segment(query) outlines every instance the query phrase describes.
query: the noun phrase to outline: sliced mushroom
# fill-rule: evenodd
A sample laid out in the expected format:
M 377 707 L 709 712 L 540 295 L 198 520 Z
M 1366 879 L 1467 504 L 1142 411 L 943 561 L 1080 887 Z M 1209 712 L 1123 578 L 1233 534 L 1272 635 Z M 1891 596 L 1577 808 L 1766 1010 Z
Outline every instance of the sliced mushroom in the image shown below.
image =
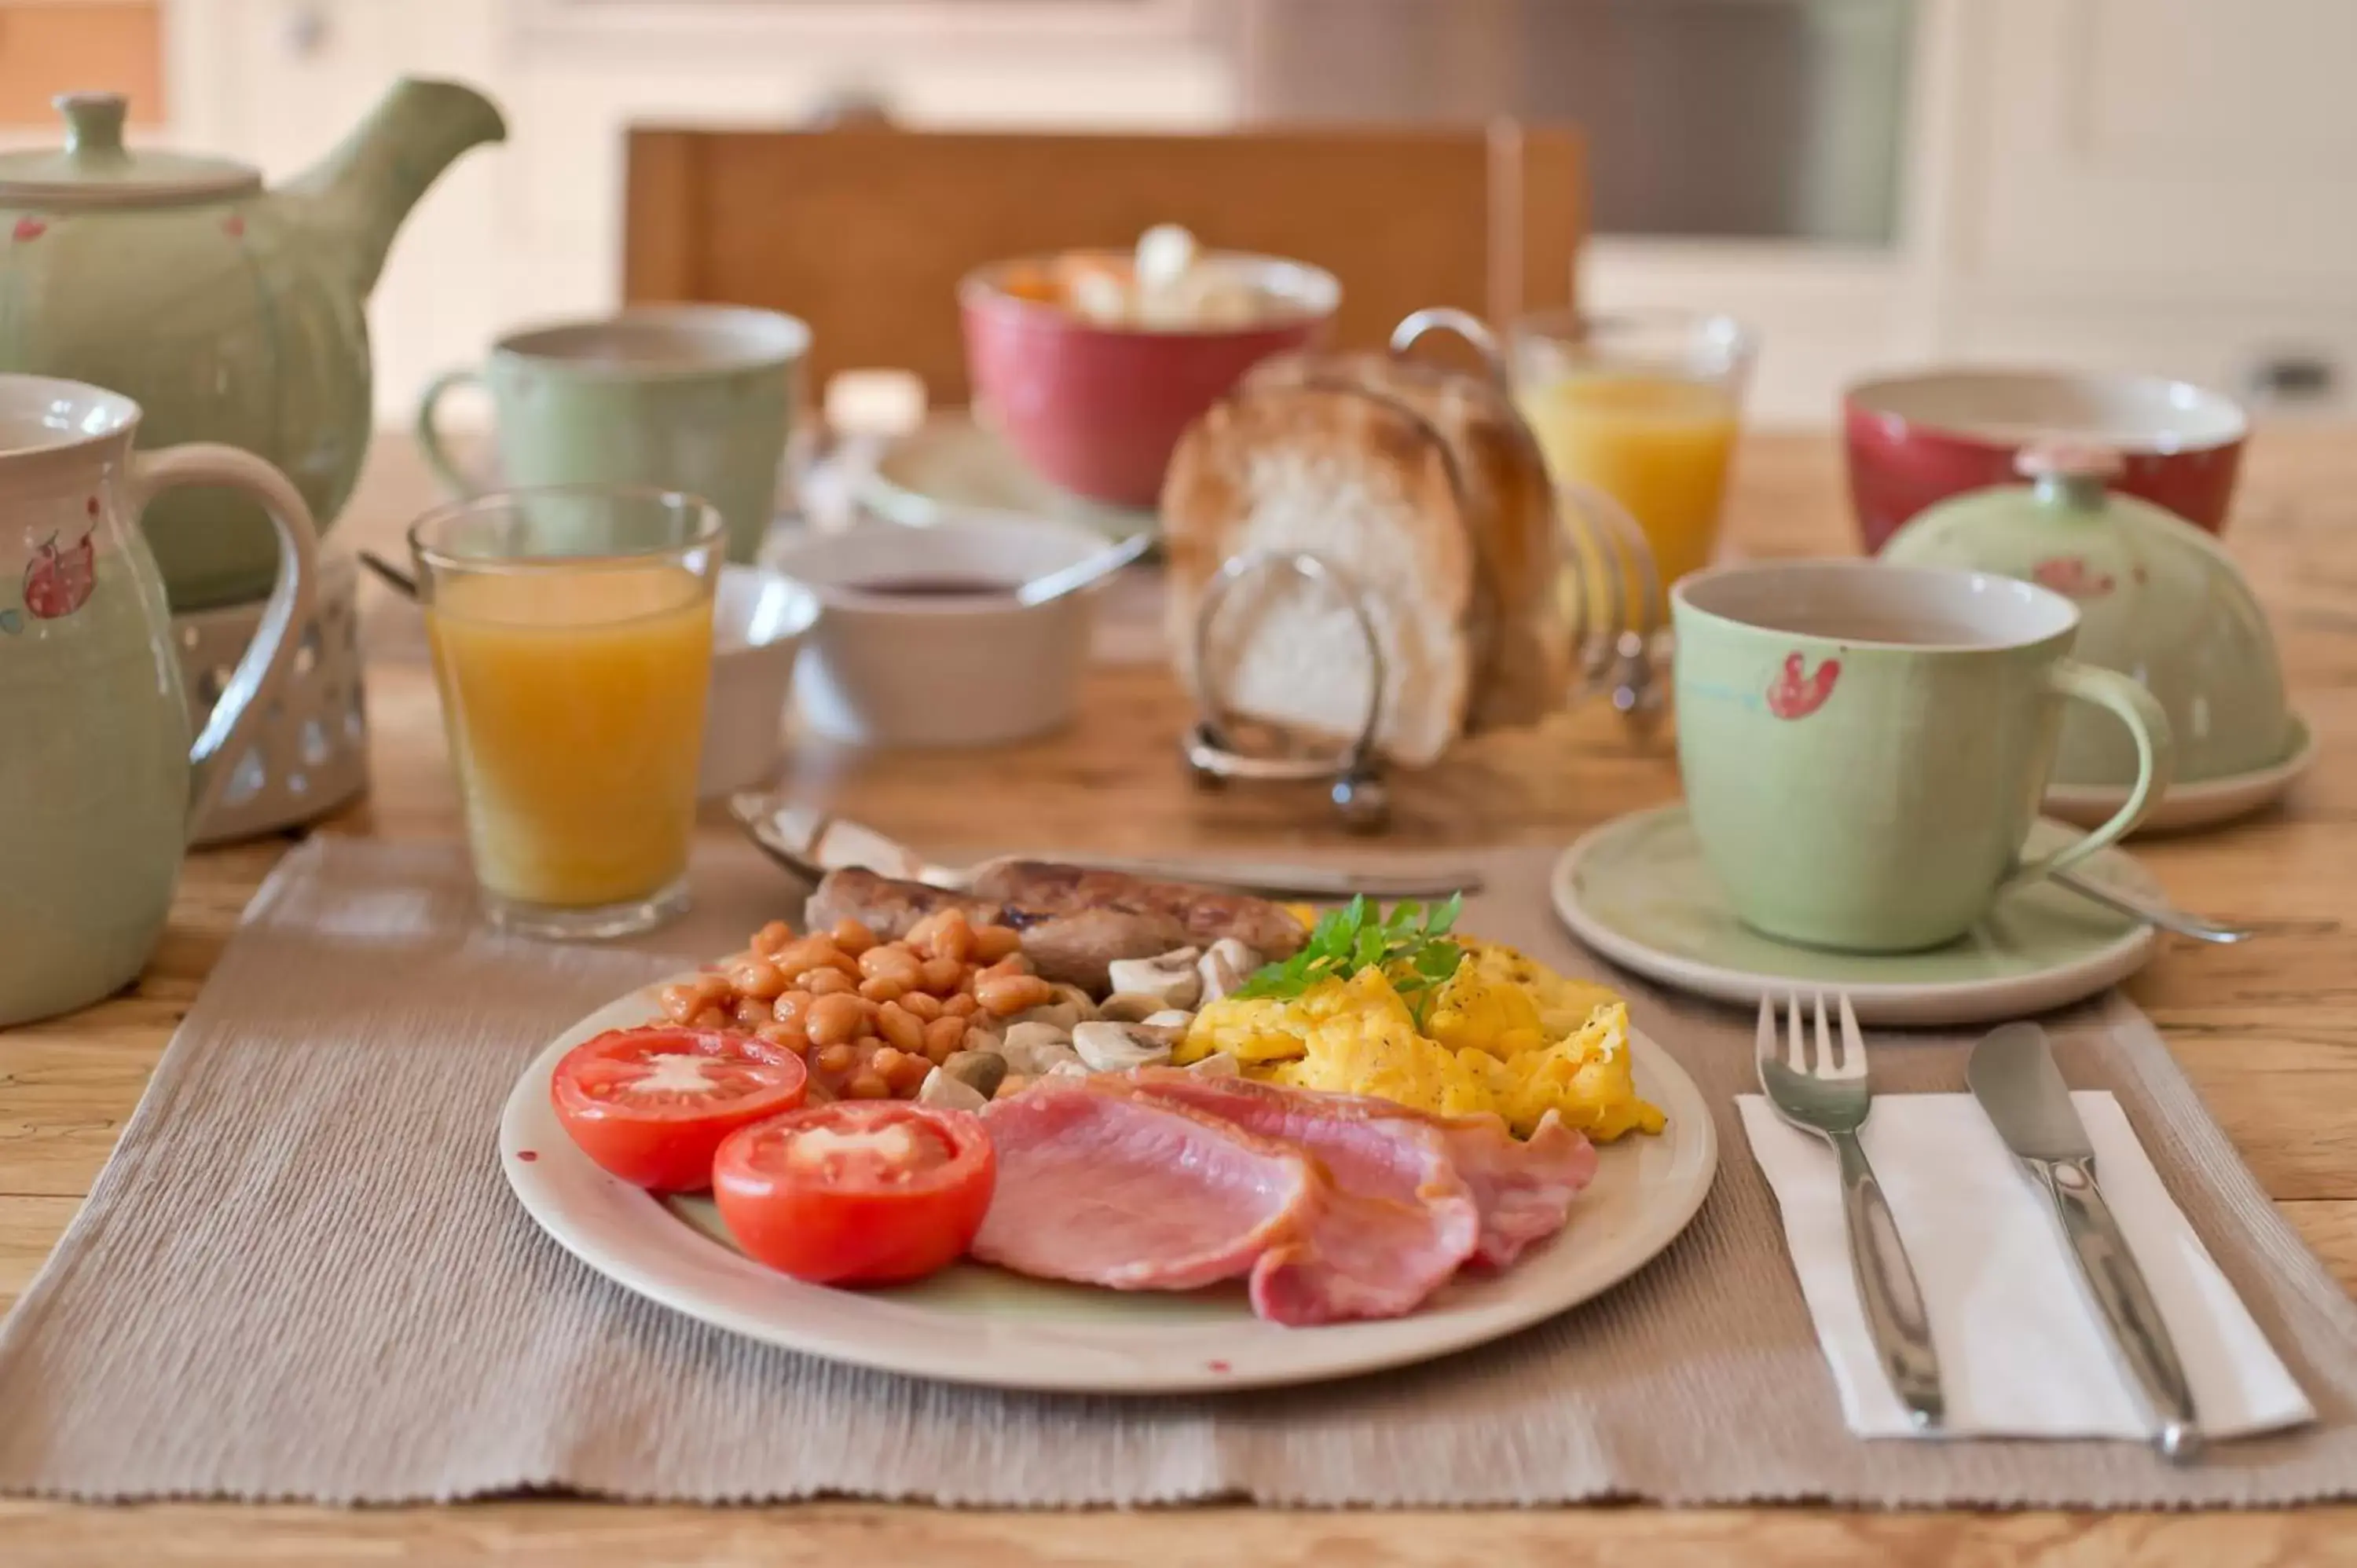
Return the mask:
M 1073 1047 L 1082 1059 L 1095 1070 L 1109 1072 L 1125 1071 L 1142 1067 L 1167 1065 L 1171 1058 L 1176 1040 L 1170 1032 L 1141 1024 L 1125 1024 L 1099 1021 L 1081 1026 L 1074 1033 Z
M 980 1111 L 989 1102 L 988 1095 L 963 1079 L 952 1073 L 945 1064 L 931 1069 L 915 1097 L 919 1103 L 967 1111 Z
M 1140 1021 L 1144 1028 L 1168 1031 L 1172 1039 L 1182 1038 L 1194 1019 L 1194 1015 L 1183 1009 L 1169 1009 L 1150 1015 Z
M 1042 1021 L 1015 1020 L 1006 1026 L 997 1048 L 1004 1054 L 1019 1051 L 1027 1052 L 1038 1046 L 1070 1046 L 1071 1028 Z
M 1096 1008 L 1097 1019 L 1121 1023 L 1137 1023 L 1168 1008 L 1161 997 L 1148 993 L 1115 992 Z
M 1200 983 L 1199 1008 L 1231 995 L 1264 961 L 1261 954 L 1236 938 L 1220 938 L 1202 957 L 1197 967 Z
M 1146 994 L 1157 999 L 1157 1008 L 1193 1007 L 1203 988 L 1195 966 L 1202 951 L 1189 945 L 1151 959 L 1114 961 L 1107 966 L 1113 993 Z
M 1056 1061 L 1049 1066 L 1042 1076 L 1049 1078 L 1075 1077 L 1089 1077 L 1093 1070 L 1081 1059 Z
M 1062 1038 L 1048 1039 L 1034 1036 L 1018 1042 L 1011 1038 L 1002 1046 L 1000 1051 L 1011 1073 L 1031 1077 L 1043 1076 L 1060 1063 L 1082 1061 L 1073 1046 Z
M 1075 1015 L 1065 1026 L 1069 1028 L 1079 1023 L 1092 1020 L 1099 1016 L 1096 1002 L 1089 992 L 1081 986 L 1066 983 L 1059 983 L 1055 986 L 1059 1000 L 1057 1005 L 1071 1007 Z
M 966 1084 L 985 1100 L 994 1094 L 1007 1073 L 1007 1063 L 1003 1056 L 990 1050 L 962 1050 L 950 1055 L 934 1074 L 929 1074 L 926 1082 L 930 1086 L 932 1078 L 943 1072 Z
M 1185 1070 L 1208 1077 L 1235 1077 L 1241 1075 L 1241 1062 L 1237 1057 L 1228 1052 L 1216 1052 L 1190 1064 Z
M 1041 1024 L 1067 1033 L 1079 1023 L 1094 1015 L 1093 1004 L 1089 1002 L 1082 992 L 1081 1004 L 1060 995 L 1057 1001 L 1030 1007 L 1014 1015 L 1010 1022 Z

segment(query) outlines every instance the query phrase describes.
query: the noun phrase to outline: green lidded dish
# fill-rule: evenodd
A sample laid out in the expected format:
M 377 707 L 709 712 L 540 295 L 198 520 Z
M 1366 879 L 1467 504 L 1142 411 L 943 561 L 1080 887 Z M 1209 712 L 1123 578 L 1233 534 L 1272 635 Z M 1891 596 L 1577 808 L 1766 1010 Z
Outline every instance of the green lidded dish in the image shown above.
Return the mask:
M 1880 558 L 1898 564 L 1973 568 L 2034 582 L 2072 597 L 2083 617 L 2072 656 L 2083 662 L 2122 671 L 2140 681 L 2164 708 L 2174 734 L 2179 784 L 2253 773 L 2282 763 L 2295 741 L 2278 651 L 2258 598 L 2218 541 L 2162 508 L 2108 488 L 2122 468 L 2119 453 L 2099 446 L 2055 441 L 2025 448 L 2018 463 L 2029 486 L 1992 488 L 1951 499 L 1920 513 L 1891 538 Z M 2125 787 L 2136 777 L 2136 756 L 2129 735 L 2100 714 L 2070 711 L 2065 714 L 2051 783 L 2066 787 Z

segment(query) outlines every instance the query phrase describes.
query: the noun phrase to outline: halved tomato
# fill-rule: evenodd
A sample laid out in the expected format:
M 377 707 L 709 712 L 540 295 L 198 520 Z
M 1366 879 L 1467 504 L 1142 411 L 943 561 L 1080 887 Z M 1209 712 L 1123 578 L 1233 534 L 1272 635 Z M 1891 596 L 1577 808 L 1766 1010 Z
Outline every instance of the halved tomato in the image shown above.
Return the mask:
M 661 1026 L 610 1031 L 575 1047 L 558 1061 L 550 1090 L 555 1113 L 576 1143 L 597 1164 L 619 1177 L 659 1192 L 699 1192 L 711 1187 L 714 1154 L 726 1135 L 752 1122 L 801 1106 L 806 1091 L 806 1070 L 801 1058 L 790 1049 L 746 1033 Z
M 906 1102 L 847 1101 L 813 1107 L 757 1123 L 729 1136 L 715 1159 L 714 1195 L 725 1223 L 750 1257 L 802 1280 L 833 1284 L 878 1284 L 915 1280 L 943 1267 L 964 1252 L 983 1221 L 995 1187 L 996 1155 L 980 1118 L 966 1112 Z

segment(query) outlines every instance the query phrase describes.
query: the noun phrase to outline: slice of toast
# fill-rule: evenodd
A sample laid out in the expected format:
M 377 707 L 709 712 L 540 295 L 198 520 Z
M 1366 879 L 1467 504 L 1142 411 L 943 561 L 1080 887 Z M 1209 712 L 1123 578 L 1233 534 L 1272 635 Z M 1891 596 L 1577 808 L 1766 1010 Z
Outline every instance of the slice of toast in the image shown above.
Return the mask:
M 1551 480 L 1535 441 L 1503 390 L 1487 378 L 1379 351 L 1283 357 L 1256 367 L 1249 381 L 1260 383 L 1354 384 L 1397 399 L 1414 408 L 1448 441 L 1466 489 L 1481 579 L 1477 614 L 1478 660 L 1468 728 L 1474 731 L 1534 723 L 1561 705 L 1571 675 L 1570 635 L 1557 593 L 1564 564 Z
M 1345 743 L 1359 733 L 1372 673 L 1353 613 L 1321 586 L 1275 571 L 1238 585 L 1216 621 L 1203 672 L 1195 670 L 1195 624 L 1205 590 L 1227 560 L 1254 550 L 1311 551 L 1362 586 L 1386 671 L 1377 744 L 1390 759 L 1411 768 L 1434 762 L 1466 726 L 1477 669 L 1478 545 L 1461 478 L 1448 443 L 1431 423 L 1401 400 L 1355 386 L 1265 384 L 1241 387 L 1189 429 L 1173 456 L 1160 501 L 1169 558 L 1168 626 L 1182 673 L 1222 696 L 1228 711 Z

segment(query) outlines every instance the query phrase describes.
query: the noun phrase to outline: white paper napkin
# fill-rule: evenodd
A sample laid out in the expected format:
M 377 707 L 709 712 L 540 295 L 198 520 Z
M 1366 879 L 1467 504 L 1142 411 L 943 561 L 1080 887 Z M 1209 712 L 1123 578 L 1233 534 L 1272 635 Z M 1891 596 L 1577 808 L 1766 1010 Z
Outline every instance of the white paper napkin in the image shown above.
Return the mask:
M 2118 1368 L 2044 1198 L 2029 1184 L 1973 1098 L 1963 1093 L 1877 1097 L 1862 1138 L 1926 1298 L 1946 1397 L 1945 1435 L 2145 1438 L 2149 1428 L 2126 1373 Z M 2315 1412 L 2162 1185 L 2116 1101 L 2108 1091 L 2077 1091 L 2072 1096 L 2095 1151 L 2098 1183 L 2149 1283 L 2189 1378 L 2204 1433 L 2222 1437 L 2297 1424 Z M 1917 1436 L 1875 1353 L 1851 1273 L 1836 1160 L 1827 1143 L 1782 1122 L 1763 1097 L 1741 1096 L 1738 1101 L 1749 1143 L 1780 1203 L 1790 1253 L 1851 1430 L 1866 1437 Z

